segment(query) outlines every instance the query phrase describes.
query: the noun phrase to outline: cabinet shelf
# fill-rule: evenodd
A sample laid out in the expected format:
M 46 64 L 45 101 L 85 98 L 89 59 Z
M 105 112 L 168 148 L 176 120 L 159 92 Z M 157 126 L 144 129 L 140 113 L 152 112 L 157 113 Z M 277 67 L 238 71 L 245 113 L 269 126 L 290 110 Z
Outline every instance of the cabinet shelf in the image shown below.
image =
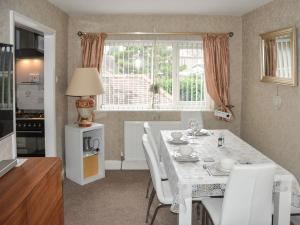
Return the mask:
M 83 158 L 84 158 L 95 155 L 99 154 L 99 152 L 95 150 L 91 150 L 93 151 L 83 151 Z

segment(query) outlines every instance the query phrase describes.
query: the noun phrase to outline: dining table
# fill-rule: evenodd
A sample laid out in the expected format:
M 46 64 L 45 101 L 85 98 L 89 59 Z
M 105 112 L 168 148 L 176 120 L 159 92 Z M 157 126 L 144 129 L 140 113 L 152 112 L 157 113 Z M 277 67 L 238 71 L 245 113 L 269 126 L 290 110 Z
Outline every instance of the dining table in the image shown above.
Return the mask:
M 297 180 L 293 174 L 275 162 L 258 150 L 228 130 L 205 130 L 202 135 L 195 135 L 187 130 L 176 130 L 183 134 L 182 143 L 173 143 L 171 134 L 175 130 L 162 130 L 159 146 L 160 152 L 160 159 L 164 164 L 170 185 L 173 198 L 173 203 L 170 210 L 179 214 L 179 225 L 192 225 L 192 201 L 215 196 L 222 197 L 226 190 L 226 184 L 228 181 L 230 173 L 218 170 L 221 160 L 225 158 L 233 159 L 236 163 L 243 164 L 252 164 L 273 163 L 277 166 L 274 178 L 273 193 L 274 210 L 273 225 L 290 225 L 290 220 L 291 206 L 300 208 L 300 189 Z M 186 161 L 181 161 L 176 158 L 181 147 L 188 146 L 192 147 L 194 157 L 196 156 L 198 160 Z M 220 137 L 222 142 L 220 146 Z

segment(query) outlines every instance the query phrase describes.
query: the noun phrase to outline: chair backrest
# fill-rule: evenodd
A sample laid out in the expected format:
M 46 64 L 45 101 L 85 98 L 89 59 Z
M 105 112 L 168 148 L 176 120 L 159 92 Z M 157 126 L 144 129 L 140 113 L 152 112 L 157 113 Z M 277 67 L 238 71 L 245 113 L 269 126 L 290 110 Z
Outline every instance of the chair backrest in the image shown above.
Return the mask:
M 274 176 L 276 166 L 273 164 L 261 164 L 259 165 L 238 165 L 234 166 L 227 184 L 223 202 L 221 220 L 220 225 L 271 225 L 272 211 L 272 199 Z
M 164 202 L 164 195 L 162 185 L 161 177 L 159 167 L 159 165 L 156 159 L 153 151 L 149 143 L 148 135 L 146 134 L 144 134 L 142 140 L 145 156 L 150 172 L 153 185 L 154 189 L 156 190 L 157 196 L 160 202 Z
M 148 123 L 152 133 L 154 141 L 158 149 L 159 150 L 160 150 L 161 140 L 161 130 L 182 130 L 187 128 L 183 126 L 181 121 L 149 121 Z
M 154 151 L 155 157 L 158 163 L 159 161 L 160 163 L 160 156 L 159 152 L 158 147 L 155 142 L 154 139 L 154 138 L 149 122 L 145 122 L 144 125 L 144 130 L 147 135 L 148 141 L 150 145 L 152 150 Z

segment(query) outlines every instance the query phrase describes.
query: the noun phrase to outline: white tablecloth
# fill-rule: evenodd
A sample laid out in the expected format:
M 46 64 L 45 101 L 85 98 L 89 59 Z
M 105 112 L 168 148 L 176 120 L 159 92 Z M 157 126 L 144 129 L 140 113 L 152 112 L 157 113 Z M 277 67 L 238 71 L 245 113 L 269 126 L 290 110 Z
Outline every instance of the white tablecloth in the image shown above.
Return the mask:
M 179 210 L 180 203 L 185 208 L 185 203 L 184 199 L 191 195 L 193 198 L 197 198 L 207 196 L 216 196 L 223 195 L 228 178 L 228 176 L 211 176 L 203 167 L 204 163 L 208 166 L 217 162 L 224 158 L 231 158 L 241 162 L 248 162 L 254 164 L 273 162 L 273 161 L 251 146 L 229 131 L 227 130 L 212 130 L 210 136 L 202 136 L 195 139 L 191 139 L 186 136 L 190 143 L 188 143 L 199 156 L 200 160 L 199 162 L 185 163 L 175 161 L 173 156 L 175 151 L 180 147 L 178 145 L 170 144 L 169 141 L 171 138 L 171 131 L 161 131 L 161 141 L 160 145 L 161 153 L 161 159 L 165 165 L 166 170 L 169 180 L 174 198 L 174 202 L 171 208 L 174 211 Z M 300 191 L 298 183 L 294 176 L 288 171 L 278 165 L 274 180 L 274 193 L 279 192 L 288 192 L 293 193 L 292 204 L 297 207 L 300 207 L 300 200 L 299 202 Z M 217 147 L 217 141 L 220 133 L 222 133 L 225 139 L 225 143 L 223 147 Z M 209 163 L 205 162 L 200 159 L 211 157 L 216 161 Z

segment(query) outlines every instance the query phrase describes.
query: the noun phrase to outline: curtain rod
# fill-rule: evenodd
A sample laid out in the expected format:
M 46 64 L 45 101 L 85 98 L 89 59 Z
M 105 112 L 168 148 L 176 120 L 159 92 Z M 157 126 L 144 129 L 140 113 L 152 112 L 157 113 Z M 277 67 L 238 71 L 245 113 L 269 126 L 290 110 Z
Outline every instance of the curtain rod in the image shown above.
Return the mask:
M 196 32 L 158 32 L 160 33 L 154 32 L 102 32 L 108 35 L 182 35 L 199 36 L 203 36 L 207 34 L 217 34 L 215 35 L 228 34 L 230 38 L 234 36 L 234 34 L 233 32 L 225 33 L 214 33 Z M 83 31 L 78 31 L 77 34 L 80 38 L 81 37 L 87 34 L 91 34 L 92 33 L 81 32 Z

